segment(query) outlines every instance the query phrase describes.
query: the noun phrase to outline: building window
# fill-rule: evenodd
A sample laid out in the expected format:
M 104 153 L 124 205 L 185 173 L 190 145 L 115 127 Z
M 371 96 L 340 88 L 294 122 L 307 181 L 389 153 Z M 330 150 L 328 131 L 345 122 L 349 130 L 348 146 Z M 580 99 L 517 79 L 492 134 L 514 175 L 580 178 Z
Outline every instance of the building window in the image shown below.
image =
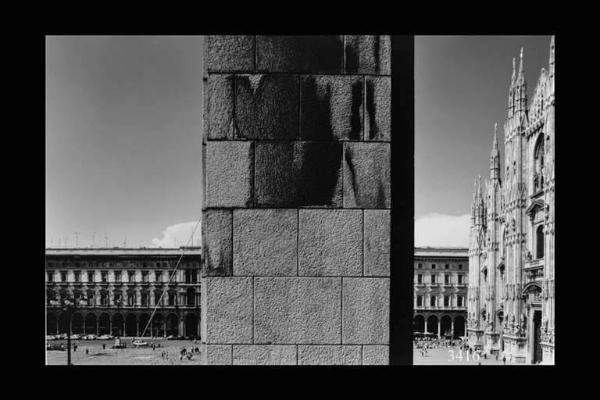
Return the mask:
M 53 271 L 48 271 L 47 274 L 47 282 L 53 282 L 53 273 L 54 275 Z
M 417 295 L 417 306 L 421 307 L 423 304 L 423 296 L 419 295 L 418 297 Z
M 462 284 L 463 282 L 463 275 L 458 275 L 458 284 Z
M 162 282 L 163 278 L 162 280 L 162 271 L 155 271 L 155 281 L 158 282 Z
M 436 275 L 431 275 L 431 284 L 435 284 L 436 283 L 435 276 Z
M 74 274 L 74 280 L 75 282 L 79 282 L 81 281 L 80 272 L 81 271 L 75 271 Z
M 88 282 L 94 282 L 94 273 L 92 272 L 88 272 L 87 274 L 87 278 Z
M 450 276 L 447 274 L 444 275 L 445 284 L 448 285 L 450 282 Z
M 143 292 L 141 295 L 141 300 L 142 306 L 148 306 L 149 300 L 149 298 L 148 293 Z
M 149 282 L 149 275 L 148 271 L 142 271 L 142 282 L 146 283 Z
M 459 270 L 462 270 L 463 265 L 461 264 L 459 264 L 458 267 Z
M 535 149 L 534 154 L 534 172 L 533 179 L 534 193 L 536 193 L 541 190 L 542 190 L 544 181 L 543 173 L 544 159 L 544 145 L 543 134 L 541 134 L 538 142 Z
M 104 292 L 102 293 L 101 294 L 101 305 L 103 306 L 107 306 L 109 304 L 109 300 L 108 293 Z
M 448 296 L 444 296 L 444 305 L 445 307 L 449 307 L 450 303 L 450 297 Z
M 432 269 L 436 269 L 436 264 L 432 264 L 432 268 L 431 266 Z
M 431 307 L 435 307 L 436 305 L 436 297 L 432 296 L 431 298 L 430 296 L 430 305 Z
M 422 263 L 418 263 L 418 269 L 420 269 L 424 266 L 423 265 Z
M 128 305 L 130 306 L 134 306 L 135 304 L 135 293 L 133 292 L 129 292 L 128 295 Z
M 67 282 L 67 272 L 65 271 L 61 271 L 60 274 L 60 281 L 63 282 Z
M 135 282 L 135 272 L 133 271 L 128 271 L 128 282 Z
M 536 258 L 543 258 L 544 256 L 544 237 L 543 226 L 539 225 L 536 230 Z
M 101 282 L 103 283 L 107 283 L 108 281 L 108 272 L 103 272 L 105 271 L 101 272 Z
M 449 264 L 445 264 L 445 269 L 449 269 Z
M 176 294 L 174 293 L 169 293 L 168 296 L 168 305 L 171 306 L 175 306 L 176 304 Z
M 422 282 L 423 284 L 422 280 L 422 276 L 423 278 L 422 274 L 418 274 L 417 277 L 417 283 L 421 284 Z
M 122 294 L 117 292 L 117 293 L 114 294 L 113 300 L 115 305 L 119 305 L 120 307 L 122 300 Z
M 122 282 L 122 275 L 121 271 L 116 271 L 114 272 L 115 278 L 115 282 Z
M 458 307 L 462 307 L 463 305 L 463 296 L 458 296 L 457 299 L 457 305 Z

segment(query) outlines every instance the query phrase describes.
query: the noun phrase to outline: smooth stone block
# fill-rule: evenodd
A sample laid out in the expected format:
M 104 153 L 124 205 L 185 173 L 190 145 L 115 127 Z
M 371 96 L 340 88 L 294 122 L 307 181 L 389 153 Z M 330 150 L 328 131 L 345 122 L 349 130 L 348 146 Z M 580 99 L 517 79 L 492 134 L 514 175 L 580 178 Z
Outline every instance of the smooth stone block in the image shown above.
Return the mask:
M 295 345 L 234 345 L 233 350 L 233 365 L 297 365 L 297 350 Z
M 252 207 L 253 148 L 252 143 L 243 141 L 221 141 L 217 142 L 209 141 L 206 145 L 205 175 L 206 179 L 205 188 L 206 207 Z
M 391 39 L 389 35 L 381 35 L 377 36 L 371 35 L 345 35 L 345 73 L 356 74 L 391 75 Z
M 248 209 L 233 211 L 234 239 L 234 254 L 233 269 L 234 275 L 273 276 L 284 276 L 297 275 L 297 237 L 298 211 L 294 209 Z
M 207 139 L 233 139 L 234 135 L 233 113 L 234 113 L 234 75 L 224 75 L 212 74 L 208 76 L 206 92 L 207 93 L 206 104 L 206 115 L 205 115 Z
M 390 216 L 391 210 L 364 210 L 364 276 L 390 276 L 390 248 L 391 244 L 390 237 L 391 233 Z
M 232 365 L 232 345 L 208 345 L 204 344 L 200 346 L 202 347 L 201 355 L 202 365 Z
M 343 278 L 342 289 L 342 344 L 389 344 L 389 338 L 390 278 L 368 278 Z
M 254 321 L 254 343 L 261 344 L 341 344 L 341 278 L 333 278 L 265 277 L 255 278 Z
M 363 365 L 390 365 L 389 356 L 389 345 L 363 345 L 362 357 Z
M 325 345 L 298 345 L 298 365 L 361 365 L 361 346 Z
M 203 279 L 202 291 L 206 294 L 205 309 L 206 336 L 202 339 L 209 344 L 223 344 L 252 343 L 253 329 L 253 285 L 252 278 L 246 277 L 208 277 Z
M 255 67 L 255 37 L 252 35 L 210 35 L 206 37 L 206 61 L 208 71 L 220 72 L 223 71 L 254 71 Z
M 207 209 L 203 211 L 203 225 L 202 229 L 203 241 L 204 265 L 202 273 L 206 276 L 232 276 L 232 226 L 233 222 L 231 210 L 221 210 Z
M 344 198 L 343 203 L 345 208 L 391 208 L 391 164 L 390 143 L 345 142 L 344 147 Z
M 366 77 L 365 81 L 366 85 L 366 109 L 365 132 L 364 140 L 385 141 L 391 141 L 391 77 Z
M 299 214 L 299 276 L 362 276 L 362 249 L 363 233 L 362 210 L 344 210 L 300 209 Z
M 363 136 L 363 117 L 364 101 L 363 78 L 359 76 L 324 76 L 306 76 L 302 78 L 301 97 L 301 139 L 306 140 L 361 140 Z

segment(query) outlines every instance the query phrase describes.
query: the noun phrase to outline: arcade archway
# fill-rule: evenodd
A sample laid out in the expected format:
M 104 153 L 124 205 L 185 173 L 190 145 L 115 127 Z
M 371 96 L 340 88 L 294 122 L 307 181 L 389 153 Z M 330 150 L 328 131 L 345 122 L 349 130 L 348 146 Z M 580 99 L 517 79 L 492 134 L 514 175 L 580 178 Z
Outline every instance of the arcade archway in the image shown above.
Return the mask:
M 178 329 L 178 324 L 179 320 L 176 314 L 170 314 L 167 316 L 166 323 L 166 334 L 167 336 L 171 335 L 175 336 L 179 336 Z
M 114 336 L 122 336 L 124 333 L 124 320 L 122 315 L 117 313 L 112 318 L 112 330 L 111 334 Z
M 125 335 L 128 336 L 132 337 L 137 336 L 137 322 L 135 314 L 127 314 L 126 318 L 125 327 Z
M 192 314 L 187 314 L 185 318 L 185 336 L 188 337 L 194 337 L 198 336 L 197 325 L 197 319 L 196 315 Z
M 454 338 L 458 338 L 462 336 L 465 336 L 465 318 L 462 316 L 457 316 L 454 321 Z
M 427 332 L 432 333 L 437 335 L 438 331 L 438 318 L 434 315 L 432 315 L 428 317 L 427 322 Z
M 424 332 L 424 323 L 425 321 L 423 316 L 422 315 L 418 315 L 414 317 L 413 322 L 413 332 L 417 332 L 422 333 Z
M 71 328 L 72 326 L 72 333 L 75 334 L 83 334 L 84 332 L 84 319 L 81 313 L 74 313 L 72 317 Z
M 56 315 L 52 313 L 47 313 L 46 326 L 47 329 L 46 332 L 47 335 L 54 335 L 58 334 L 58 324 Z
M 97 319 L 95 315 L 96 314 L 89 313 L 85 318 L 85 333 L 88 334 L 97 334 Z
M 110 332 L 110 316 L 106 313 L 102 313 L 99 318 L 98 321 L 98 334 L 100 335 L 109 334 Z

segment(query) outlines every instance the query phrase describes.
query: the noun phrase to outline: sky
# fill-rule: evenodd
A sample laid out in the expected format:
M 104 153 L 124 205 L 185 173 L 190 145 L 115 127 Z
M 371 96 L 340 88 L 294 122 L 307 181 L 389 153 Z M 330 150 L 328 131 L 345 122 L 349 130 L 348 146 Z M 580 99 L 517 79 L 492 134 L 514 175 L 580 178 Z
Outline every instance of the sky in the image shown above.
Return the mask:
M 87 36 L 82 37 L 48 36 L 46 40 L 46 243 L 47 247 L 124 246 L 167 247 L 185 245 L 201 214 L 202 38 L 177 36 L 109 37 Z M 494 121 L 502 128 L 506 112 L 507 92 L 512 70 L 512 57 L 518 58 L 520 47 L 524 46 L 524 64 L 529 92 L 533 91 L 541 67 L 547 68 L 550 36 L 424 37 L 415 38 L 415 244 L 419 246 L 467 246 L 470 205 L 474 176 L 488 176 L 488 159 L 492 142 Z M 200 245 L 200 228 L 194 234 L 194 245 Z
M 155 246 L 183 245 L 201 214 L 201 133 L 202 109 L 202 37 L 70 37 L 46 37 L 46 245 L 51 247 L 98 246 Z M 199 229 L 193 244 L 199 244 Z
M 491 151 L 494 131 L 494 122 L 498 122 L 498 135 L 502 164 L 503 158 L 503 126 L 505 120 L 513 57 L 518 69 L 520 48 L 523 47 L 524 69 L 530 98 L 535 87 L 542 67 L 548 69 L 550 36 L 418 36 L 415 40 L 415 246 L 443 246 L 468 247 L 470 212 L 474 178 L 479 174 L 484 178 L 489 176 L 489 156 Z

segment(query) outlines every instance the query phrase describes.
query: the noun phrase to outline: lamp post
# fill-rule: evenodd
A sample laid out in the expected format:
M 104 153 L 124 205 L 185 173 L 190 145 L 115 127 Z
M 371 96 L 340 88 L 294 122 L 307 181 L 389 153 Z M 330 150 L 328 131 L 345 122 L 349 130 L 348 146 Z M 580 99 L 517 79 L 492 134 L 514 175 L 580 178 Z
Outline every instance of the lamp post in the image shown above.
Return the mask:
M 63 300 L 62 309 L 67 314 L 68 320 L 67 344 L 67 365 L 70 366 L 72 365 L 71 360 L 71 328 L 72 312 L 75 302 L 67 298 Z

